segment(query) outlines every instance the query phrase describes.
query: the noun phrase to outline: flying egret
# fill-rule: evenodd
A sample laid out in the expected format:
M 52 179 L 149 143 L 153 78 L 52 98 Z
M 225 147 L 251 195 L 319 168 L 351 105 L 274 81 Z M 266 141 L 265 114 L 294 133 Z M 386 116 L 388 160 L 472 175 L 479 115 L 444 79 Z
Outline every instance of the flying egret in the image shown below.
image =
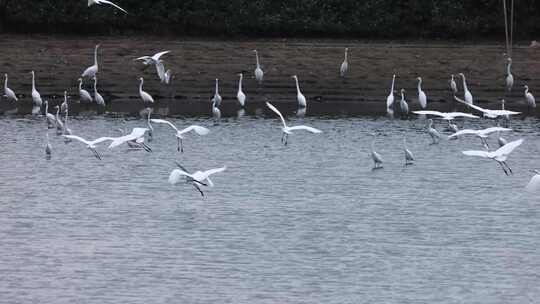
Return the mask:
M 52 147 L 50 143 L 48 133 L 46 133 L 46 144 L 45 151 L 47 159 L 50 159 L 51 157 L 52 151 Z
M 540 171 L 538 170 L 531 170 L 535 175 L 533 176 L 526 187 L 526 190 L 529 192 L 538 192 L 540 189 Z
M 343 79 L 346 75 L 348 70 L 348 48 L 345 48 L 344 59 L 343 63 L 341 64 L 340 71 L 340 75 Z
M 429 119 L 428 122 L 427 131 L 430 136 L 431 136 L 432 140 L 432 144 L 438 144 L 440 140 L 441 136 L 441 134 L 433 127 L 433 123 L 434 124 L 432 119 Z
M 487 138 L 488 138 L 490 134 L 497 132 L 507 132 L 512 131 L 512 129 L 499 127 L 492 127 L 485 129 L 481 130 L 477 130 L 467 129 L 461 130 L 447 137 L 449 138 L 449 139 L 460 136 L 465 135 L 474 135 L 480 138 L 483 144 L 486 149 L 489 149 L 489 146 L 487 142 Z
M 143 102 L 143 104 L 147 105 L 155 103 L 154 102 L 154 100 L 152 96 L 143 90 L 144 79 L 141 76 L 139 79 L 140 82 L 139 87 L 139 94 Z
M 278 115 L 281 120 L 283 127 L 281 128 L 282 132 L 282 139 L 281 139 L 284 144 L 287 145 L 288 141 L 288 135 L 293 134 L 293 131 L 300 130 L 304 130 L 315 134 L 322 133 L 322 131 L 315 128 L 303 125 L 288 127 L 283 116 L 278 109 L 268 102 L 266 102 L 267 107 L 271 109 L 272 111 Z
M 107 0 L 88 0 L 88 7 L 89 7 L 95 4 L 99 5 L 104 4 L 110 5 L 118 9 L 127 14 L 127 10 L 126 12 L 124 9 L 112 2 Z
M 383 160 L 381 156 L 377 151 L 376 153 L 374 146 L 376 139 L 376 134 L 370 134 L 373 136 L 373 140 L 371 144 L 371 152 L 370 154 L 373 160 L 374 164 L 373 170 L 377 169 L 382 168 Z
M 99 153 L 96 149 L 96 145 L 107 141 L 114 141 L 115 139 L 116 138 L 108 137 L 103 137 L 96 139 L 92 141 L 89 141 L 78 136 L 72 135 L 63 135 L 64 137 L 72 140 L 76 140 L 86 145 L 88 149 L 92 151 L 94 156 L 98 159 L 100 160 L 102 159 L 100 154 Z
M 178 162 L 177 165 L 180 169 L 175 169 L 170 173 L 168 181 L 170 184 L 175 185 L 181 182 L 185 177 L 185 182 L 191 184 L 198 190 L 200 194 L 204 197 L 204 193 L 199 186 L 206 186 L 213 187 L 214 185 L 209 177 L 214 174 L 222 172 L 226 170 L 225 166 L 221 168 L 212 169 L 205 171 L 197 171 L 191 174 L 181 165 Z
M 394 88 L 396 75 L 394 73 L 392 80 L 391 89 L 386 101 L 387 109 L 389 109 L 393 106 L 394 100 Z
M 519 146 L 524 142 L 523 138 L 518 140 L 514 141 L 507 144 L 497 150 L 492 152 L 482 151 L 463 151 L 462 154 L 469 156 L 476 156 L 491 159 L 496 161 L 502 168 L 506 175 L 513 174 L 511 169 L 506 162 L 506 160 L 511 153 Z
M 529 91 L 529 87 L 526 85 L 524 85 L 525 91 L 524 93 L 527 103 L 530 108 L 536 108 L 536 106 L 535 97 Z
M 449 82 L 450 88 L 453 94 L 456 95 L 458 91 L 456 81 L 455 83 L 455 79 L 454 74 L 451 74 L 451 78 Z
M 33 107 L 32 114 L 38 114 L 43 102 L 39 92 L 36 90 L 35 83 L 35 72 L 33 71 L 31 71 L 32 77 L 32 94 L 31 92 L 33 103 Z
M 161 124 L 165 124 L 172 128 L 176 133 L 175 135 L 177 139 L 178 144 L 177 147 L 177 151 L 181 151 L 183 153 L 184 149 L 183 148 L 183 139 L 184 139 L 183 135 L 191 131 L 193 131 L 197 134 L 202 136 L 207 135 L 210 131 L 210 130 L 204 127 L 196 125 L 192 125 L 188 127 L 181 130 L 178 129 L 175 125 L 170 122 L 166 120 L 158 119 L 151 119 L 151 122 Z
M 407 102 L 406 103 L 404 92 L 405 94 L 405 90 L 402 87 L 401 92 L 401 98 L 400 103 L 401 113 L 407 115 L 409 112 L 409 108 Z
M 468 106 L 478 111 L 482 112 L 484 117 L 495 119 L 499 117 L 500 116 L 505 116 L 521 114 L 521 112 L 517 112 L 506 110 L 493 110 L 485 109 L 475 105 L 471 104 L 469 104 L 456 96 L 454 96 L 455 100 Z
M 462 78 L 463 83 L 464 95 L 464 99 L 466 104 L 472 105 L 473 103 L 473 97 L 467 86 L 466 78 L 464 74 L 463 73 L 459 73 L 459 74 Z
M 298 104 L 300 108 L 305 108 L 307 105 L 306 99 L 304 95 L 302 94 L 300 90 L 299 83 L 297 75 L 292 75 L 294 76 L 290 76 L 295 80 L 297 92 L 297 98 Z
M 60 107 L 57 105 L 56 107 L 55 105 L 56 113 L 55 117 L 56 129 L 56 134 L 58 135 L 62 135 L 64 131 L 64 125 L 59 115 L 60 111 Z
M 161 62 L 160 58 L 164 55 L 170 53 L 170 51 L 161 51 L 163 52 L 159 52 L 151 56 L 144 56 L 134 59 L 134 61 L 137 61 L 142 60 L 144 65 L 150 65 L 154 64 L 155 65 Z
M 425 93 L 422 89 L 421 84 L 422 86 L 422 78 L 420 77 L 417 78 L 418 82 L 417 88 L 418 92 L 418 98 L 421 108 L 425 109 L 427 106 L 427 97 Z
M 420 115 L 431 115 L 440 117 L 444 120 L 448 120 L 449 121 L 459 117 L 472 118 L 478 118 L 480 117 L 474 115 L 460 112 L 444 112 L 434 111 L 424 110 L 422 111 L 413 111 L 412 113 Z
M 129 141 L 135 141 L 140 138 L 144 136 L 149 129 L 147 128 L 134 128 L 131 133 L 123 136 L 122 137 L 114 138 L 108 148 L 114 148 L 121 145 L 122 144 Z M 149 149 L 151 150 L 147 145 L 143 143 L 143 145 L 145 149 Z
M 243 74 L 239 72 L 238 76 L 240 77 L 239 80 L 237 96 L 237 99 L 241 107 L 243 107 L 245 106 L 246 96 L 242 89 Z
M 45 109 L 45 116 L 48 128 L 48 129 L 52 129 L 56 124 L 56 120 L 54 115 L 48 112 L 48 101 L 44 101 Z
M 216 107 L 218 107 L 221 105 L 222 99 L 221 95 L 219 93 L 219 79 L 216 78 L 215 83 L 215 93 L 212 99 L 212 100 L 215 104 Z
M 506 86 L 506 90 L 510 92 L 512 89 L 514 82 L 514 78 L 511 72 L 512 60 L 510 57 L 507 60 L 507 67 Z
M 80 78 L 78 79 L 79 85 L 79 91 L 80 99 L 80 103 L 91 103 L 93 99 L 92 98 L 88 91 L 82 88 L 83 81 L 82 78 Z
M 168 85 L 170 83 L 171 77 L 171 71 L 169 68 L 166 72 L 164 65 L 162 61 L 161 61 L 156 64 L 156 69 L 161 82 Z
M 99 44 L 95 46 L 94 53 L 94 65 L 93 65 L 89 67 L 82 73 L 81 78 L 85 78 L 85 77 L 89 78 L 93 78 L 97 74 L 99 69 L 98 65 L 97 54 L 98 49 L 100 46 Z M 88 0 L 91 1 L 93 0 Z
M 144 137 L 141 137 L 137 139 L 132 141 L 127 141 L 126 143 L 130 149 L 144 149 L 148 152 L 152 152 L 144 146 L 143 145 L 144 141 Z M 126 135 L 126 133 L 124 129 L 119 128 L 118 130 L 122 135 L 122 136 Z
M 4 74 L 5 78 L 4 87 L 4 97 L 5 97 L 9 100 L 7 101 L 12 101 L 17 102 L 18 100 L 17 96 L 16 95 L 13 90 L 11 90 L 8 86 L 8 74 Z
M 413 153 L 407 148 L 407 144 L 405 136 L 403 139 L 404 148 L 403 146 L 405 158 L 405 166 L 414 164 L 414 160 L 415 161 Z
M 95 75 L 93 79 L 94 83 L 94 98 L 98 106 L 104 107 L 105 106 L 105 102 L 101 94 L 98 93 L 97 86 L 97 78 Z
M 254 54 L 255 52 L 256 60 L 256 68 L 254 72 L 255 76 L 256 79 L 259 85 L 261 85 L 263 81 L 264 75 L 264 73 L 260 65 L 259 58 L 257 50 L 253 50 Z

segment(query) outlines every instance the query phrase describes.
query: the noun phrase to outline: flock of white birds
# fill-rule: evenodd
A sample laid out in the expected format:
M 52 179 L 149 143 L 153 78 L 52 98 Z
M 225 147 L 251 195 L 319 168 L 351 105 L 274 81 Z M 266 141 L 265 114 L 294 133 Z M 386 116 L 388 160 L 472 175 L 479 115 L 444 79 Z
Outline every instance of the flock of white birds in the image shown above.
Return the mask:
M 180 129 L 168 120 L 151 118 L 151 106 L 154 102 L 154 98 L 143 90 L 144 78 L 139 79 L 139 94 L 143 104 L 147 109 L 146 127 L 135 128 L 128 134 L 117 137 L 103 137 L 92 140 L 88 140 L 73 134 L 68 125 L 69 106 L 67 92 L 64 92 L 64 102 L 59 106 L 55 106 L 55 115 L 49 113 L 48 101 L 43 101 L 36 87 L 36 74 L 32 71 L 32 89 L 33 115 L 41 115 L 43 106 L 48 129 L 56 128 L 56 134 L 64 137 L 66 142 L 77 141 L 85 145 L 97 159 L 101 160 L 101 156 L 97 149 L 97 145 L 108 142 L 110 150 L 126 143 L 130 148 L 145 150 L 151 153 L 151 148 L 146 144 L 145 137 L 151 138 L 154 130 L 152 124 L 169 126 L 177 140 L 177 151 L 184 152 L 183 140 L 188 133 L 192 132 L 201 136 L 207 135 L 211 130 L 203 126 L 193 125 Z M 447 127 L 452 133 L 447 139 L 456 139 L 463 136 L 475 136 L 480 139 L 484 149 L 463 151 L 463 155 L 479 157 L 495 161 L 506 175 L 513 175 L 512 169 L 506 162 L 511 153 L 523 143 L 523 138 L 508 143 L 500 134 L 513 129 L 496 126 L 481 130 L 464 129 L 460 130 L 452 121 L 457 118 L 472 119 L 481 118 L 470 113 L 454 112 L 447 113 L 428 110 L 428 97 L 422 89 L 422 77 L 417 77 L 418 103 L 423 110 L 411 112 L 416 115 L 437 117 L 447 122 Z M 456 101 L 465 105 L 488 119 L 509 120 L 511 116 L 522 113 L 505 109 L 505 101 L 501 101 L 502 109 L 486 109 L 475 105 L 472 93 L 468 89 L 465 75 L 460 73 L 463 91 L 463 99 L 457 97 L 458 87 L 453 74 L 450 78 L 449 87 Z M 94 64 L 86 69 L 78 80 L 80 103 L 88 104 L 94 102 L 98 106 L 105 107 L 105 100 L 99 93 L 97 87 L 97 75 L 99 71 L 98 52 L 100 45 L 96 45 L 94 51 Z M 225 171 L 225 167 L 190 173 L 181 164 L 177 163 L 178 168 L 173 170 L 169 176 L 169 183 L 174 185 L 184 181 L 190 184 L 204 197 L 203 187 L 212 187 L 211 175 Z M 160 59 L 171 51 L 163 51 L 150 56 L 144 56 L 134 59 L 148 66 L 155 66 L 157 74 L 162 83 L 169 84 L 172 76 L 170 70 L 165 70 L 164 60 Z M 282 136 L 281 140 L 284 145 L 288 145 L 288 136 L 297 131 L 305 131 L 315 134 L 323 133 L 318 129 L 306 125 L 288 126 L 285 119 L 279 110 L 268 101 L 265 105 L 280 118 L 282 125 Z M 405 97 L 405 89 L 400 90 L 401 98 L 399 104 L 395 103 L 394 96 L 397 92 L 395 88 L 396 75 L 393 75 L 390 92 L 386 100 L 387 113 L 393 114 L 398 108 L 402 115 L 409 115 L 409 107 Z M 219 93 L 219 79 L 216 79 L 214 96 L 211 100 L 213 116 L 218 120 L 221 116 L 220 107 L 222 99 Z M 426 131 L 432 139 L 432 144 L 438 144 L 443 137 L 435 127 L 432 119 L 428 119 Z M 371 155 L 374 165 L 373 169 L 383 168 L 383 158 L 375 149 L 376 134 L 372 134 L 374 138 L 371 147 Z M 258 51 L 254 50 L 256 62 L 254 76 L 260 86 L 264 79 L 264 72 L 261 67 Z M 293 75 L 296 86 L 299 111 L 307 107 L 307 101 L 300 89 L 298 77 Z M 507 58 L 506 91 L 512 91 L 514 84 L 514 78 L 511 72 L 512 58 Z M 540 191 L 540 171 L 533 170 L 534 174 L 526 189 L 532 191 Z M 240 107 L 245 107 L 247 98 L 242 89 L 242 83 L 244 75 L 240 72 L 237 97 Z M 18 98 L 14 91 L 8 87 L 8 75 L 5 73 L 4 96 L 8 101 L 17 102 Z M 403 144 L 405 165 L 413 165 L 415 160 L 414 154 L 408 149 L 405 137 Z M 536 108 L 535 99 L 528 86 L 524 84 L 524 96 L 529 108 Z M 348 49 L 346 47 L 344 60 L 340 67 L 339 73 L 341 77 L 346 77 L 349 68 Z M 88 5 L 99 4 L 110 4 L 123 12 L 127 12 L 110 1 L 100 0 L 89 0 Z M 487 140 L 491 134 L 497 134 L 498 149 L 491 149 Z M 47 131 L 45 155 L 50 159 L 53 151 Z M 93 82 L 93 96 L 82 87 L 86 78 Z

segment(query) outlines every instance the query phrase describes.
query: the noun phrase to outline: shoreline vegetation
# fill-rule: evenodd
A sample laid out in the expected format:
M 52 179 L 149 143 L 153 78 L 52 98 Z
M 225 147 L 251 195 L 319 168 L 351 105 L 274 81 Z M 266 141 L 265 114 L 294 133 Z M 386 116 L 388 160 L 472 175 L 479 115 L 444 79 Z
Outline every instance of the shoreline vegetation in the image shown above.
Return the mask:
M 129 15 L 107 7 L 97 6 L 87 7 L 87 0 L 65 1 L 0 0 L 0 33 L 26 33 L 116 35 L 155 35 L 209 37 L 243 37 L 247 38 L 260 37 L 275 38 L 279 37 L 330 38 L 403 39 L 502 39 L 504 35 L 504 18 L 500 0 L 468 1 L 459 2 L 447 0 L 431 1 L 424 0 L 416 1 L 374 0 L 361 1 L 343 0 L 307 0 L 303 1 L 281 0 L 261 0 L 257 1 L 235 0 L 227 2 L 206 0 L 190 1 L 162 0 L 151 1 L 117 0 L 118 4 L 127 10 Z M 524 0 L 515 3 L 515 40 L 535 40 L 532 36 L 540 32 L 540 1 Z

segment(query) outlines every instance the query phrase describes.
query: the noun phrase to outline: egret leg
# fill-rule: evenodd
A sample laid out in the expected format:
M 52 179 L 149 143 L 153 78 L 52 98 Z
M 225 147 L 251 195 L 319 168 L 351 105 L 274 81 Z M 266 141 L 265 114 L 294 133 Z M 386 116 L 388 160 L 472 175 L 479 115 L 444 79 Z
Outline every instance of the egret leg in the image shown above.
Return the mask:
M 91 149 L 91 150 L 96 158 L 100 160 L 102 160 L 101 156 L 100 155 L 95 149 Z
M 152 152 L 152 149 L 144 143 L 141 144 L 144 149 L 148 152 Z
M 288 134 L 285 134 L 285 140 L 284 144 L 287 145 L 288 143 Z
M 504 163 L 498 162 L 501 167 L 507 176 L 509 175 L 503 164 Z
M 506 162 L 502 162 L 506 167 L 509 171 L 511 175 L 512 174 L 513 176 L 513 173 L 511 169 Z
M 181 143 L 180 145 L 180 140 L 181 139 L 177 138 L 177 150 L 179 153 L 181 148 L 180 147 Z
M 183 146 L 183 141 L 181 138 L 180 141 L 181 153 L 185 152 L 184 151 Z
M 205 197 L 204 193 L 196 183 L 192 183 L 192 184 L 199 192 L 202 196 L 203 197 Z

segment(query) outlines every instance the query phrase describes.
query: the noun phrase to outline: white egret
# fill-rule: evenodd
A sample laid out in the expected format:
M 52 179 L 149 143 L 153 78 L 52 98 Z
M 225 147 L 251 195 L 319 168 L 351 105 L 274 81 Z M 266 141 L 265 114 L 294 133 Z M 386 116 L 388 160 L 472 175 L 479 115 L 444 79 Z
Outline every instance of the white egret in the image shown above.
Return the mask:
M 370 134 L 373 136 L 373 140 L 371 144 L 371 152 L 370 154 L 373 160 L 374 164 L 373 170 L 377 169 L 382 168 L 383 161 L 382 157 L 379 153 L 375 151 L 374 145 L 376 140 L 376 134 Z
M 307 105 L 306 99 L 304 95 L 301 92 L 299 85 L 299 81 L 297 75 L 293 75 L 292 78 L 295 79 L 296 86 L 297 92 L 297 101 L 300 108 L 305 108 Z
M 61 119 L 59 115 L 60 109 L 59 105 L 55 106 L 56 112 L 55 118 L 56 128 L 56 134 L 58 135 L 62 135 L 64 131 L 64 124 L 63 124 Z
M 431 115 L 440 117 L 444 120 L 448 120 L 449 121 L 459 117 L 472 118 L 478 118 L 480 117 L 474 115 L 460 112 L 442 112 L 436 111 L 424 110 L 422 111 L 413 111 L 412 113 L 420 115 Z
M 237 96 L 237 99 L 241 107 L 243 107 L 245 106 L 246 96 L 242 89 L 243 74 L 239 72 L 238 76 L 240 77 L 239 80 Z
M 506 162 L 506 160 L 511 153 L 519 146 L 524 142 L 523 138 L 518 140 L 514 141 L 507 144 L 497 150 L 492 152 L 482 151 L 463 151 L 462 154 L 469 156 L 476 156 L 491 159 L 497 162 L 502 168 L 506 175 L 513 174 L 511 169 Z
M 401 113 L 404 114 L 408 114 L 409 112 L 409 108 L 407 102 L 406 103 L 404 92 L 405 94 L 405 90 L 402 87 L 401 92 L 401 98 L 400 103 Z
M 394 73 L 392 80 L 391 89 L 386 101 L 387 109 L 389 109 L 393 106 L 394 100 L 394 92 L 395 94 L 394 88 L 396 75 Z
M 430 136 L 431 136 L 432 140 L 432 144 L 438 144 L 442 136 L 441 135 L 433 126 L 433 124 L 434 124 L 432 119 L 429 119 L 428 122 L 427 131 Z
M 60 108 L 61 112 L 64 113 L 68 110 L 67 92 L 68 91 L 65 91 L 64 94 L 64 100 L 61 105 Z
M 178 162 L 177 165 L 180 169 L 175 169 L 170 173 L 168 181 L 170 184 L 175 185 L 181 182 L 185 177 L 185 182 L 191 184 L 198 190 L 200 194 L 204 197 L 204 193 L 199 186 L 206 186 L 213 187 L 214 185 L 209 177 L 214 174 L 222 172 L 226 170 L 225 166 L 221 168 L 212 169 L 205 171 L 197 171 L 191 174 L 181 165 Z
M 72 135 L 63 135 L 64 137 L 72 140 L 76 140 L 86 145 L 88 149 L 92 151 L 94 156 L 98 159 L 100 160 L 102 159 L 100 154 L 99 153 L 96 149 L 96 145 L 107 141 L 114 141 L 115 139 L 116 138 L 108 137 L 103 137 L 96 139 L 92 141 L 89 141 L 78 136 Z
M 489 149 L 489 146 L 487 142 L 487 138 L 488 138 L 490 134 L 497 132 L 507 132 L 512 131 L 512 129 L 499 127 L 492 127 L 485 129 L 481 130 L 477 130 L 467 129 L 461 130 L 447 137 L 449 138 L 449 139 L 460 136 L 465 135 L 474 135 L 480 138 L 483 144 L 486 149 Z
M 499 117 L 500 116 L 505 116 L 521 114 L 521 112 L 517 112 L 506 110 L 493 110 L 485 109 L 475 105 L 471 104 L 469 104 L 456 96 L 454 96 L 455 100 L 468 106 L 478 111 L 482 112 L 484 117 L 490 118 L 494 119 Z M 504 107 L 504 102 L 503 105 Z
M 508 143 L 506 139 L 500 136 L 500 132 L 497 134 L 499 134 L 498 137 L 498 141 L 499 147 L 501 147 L 507 144 Z
M 514 84 L 514 78 L 511 72 L 512 60 L 513 59 L 509 58 L 507 60 L 507 70 L 506 83 L 506 87 L 507 91 L 511 91 Z
M 152 125 L 151 124 L 151 118 L 152 110 L 151 108 L 147 108 L 148 113 L 147 114 L 147 118 L 148 136 L 149 142 L 151 142 L 153 138 L 153 132 L 154 130 Z
M 144 65 L 148 65 L 157 64 L 161 62 L 160 58 L 164 55 L 170 53 L 170 51 L 161 51 L 163 52 L 159 52 L 151 56 L 144 56 L 134 59 L 134 61 L 137 61 L 142 60 Z
M 456 81 L 455 83 L 455 79 L 454 74 L 451 74 L 451 78 L 449 82 L 450 88 L 453 94 L 456 95 L 458 91 Z
M 214 99 L 212 99 L 212 114 L 215 119 L 218 120 L 221 118 L 221 113 L 220 109 L 216 106 L 216 103 Z
M 94 100 L 95 100 L 97 105 L 103 107 L 105 106 L 105 102 L 104 99 L 101 94 L 98 93 L 97 86 L 97 78 L 95 75 L 93 79 L 94 83 Z
M 48 105 L 48 101 L 44 101 L 45 109 L 45 116 L 48 128 L 48 129 L 52 129 L 56 124 L 56 119 L 54 115 L 48 112 L 49 108 Z
M 78 79 L 79 85 L 79 91 L 80 99 L 80 103 L 92 103 L 92 99 L 93 100 L 89 92 L 86 90 L 82 88 L 83 81 L 82 78 L 80 78 Z
M 149 129 L 147 128 L 134 128 L 131 133 L 123 136 L 122 137 L 114 138 L 112 142 L 109 146 L 109 148 L 114 148 L 121 145 L 122 144 L 129 141 L 135 141 L 140 138 L 144 136 Z M 149 149 L 147 145 L 143 143 L 144 146 Z
M 527 103 L 530 108 L 536 108 L 536 106 L 535 97 L 529 92 L 529 88 L 526 84 L 524 87 L 525 88 L 525 92 L 524 93 Z
M 69 130 L 68 123 L 68 118 L 69 108 L 67 98 L 67 91 L 65 91 L 64 94 L 64 101 L 62 104 L 62 106 L 64 106 L 65 115 L 64 122 L 64 127 L 63 134 L 66 135 L 72 135 L 72 132 L 70 128 Z M 64 139 L 65 143 L 71 142 L 71 139 L 67 138 Z
M 49 140 L 49 136 L 47 132 L 46 135 L 46 145 L 45 150 L 46 156 L 49 160 L 51 157 L 52 151 L 52 147 Z
M 183 141 L 184 137 L 183 135 L 189 132 L 193 131 L 197 134 L 202 136 L 207 135 L 210 131 L 210 130 L 204 127 L 196 125 L 192 125 L 188 127 L 181 130 L 178 129 L 175 125 L 170 122 L 166 120 L 158 119 L 151 119 L 151 122 L 161 124 L 165 124 L 172 128 L 176 133 L 175 135 L 177 139 L 178 144 L 177 147 L 177 151 L 181 151 L 183 153 L 184 149 L 183 148 Z
M 348 48 L 345 48 L 344 59 L 343 63 L 341 64 L 340 71 L 340 75 L 343 79 L 346 75 L 348 70 Z
M 256 79 L 259 85 L 261 85 L 263 81 L 264 75 L 264 73 L 260 65 L 259 58 L 257 50 L 253 50 L 254 54 L 255 52 L 256 60 L 256 68 L 254 72 L 255 76 Z
M 288 127 L 283 116 L 278 109 L 268 102 L 266 102 L 267 107 L 271 109 L 272 111 L 278 115 L 281 120 L 283 127 L 281 128 L 282 132 L 282 139 L 281 139 L 284 144 L 287 145 L 288 141 L 288 135 L 293 134 L 293 131 L 300 130 L 304 130 L 315 134 L 322 133 L 322 131 L 315 128 L 303 125 Z
M 540 171 L 538 170 L 531 170 L 535 175 L 533 176 L 526 187 L 526 190 L 529 192 L 536 192 L 540 191 Z
M 31 71 L 32 77 L 32 94 L 31 92 L 33 103 L 33 107 L 32 114 L 38 114 L 43 102 L 39 92 L 36 90 L 35 81 L 35 72 L 33 71 Z
M 154 100 L 152 96 L 143 90 L 144 79 L 141 76 L 139 79 L 140 82 L 139 87 L 139 94 L 143 102 L 143 104 L 147 105 L 155 103 L 154 102 Z
M 9 101 L 17 102 L 18 100 L 17 96 L 16 95 L 13 90 L 11 90 L 8 86 L 8 74 L 4 74 L 5 78 L 4 87 L 4 98 L 5 96 L 8 100 Z
M 405 166 L 414 164 L 414 160 L 415 161 L 413 153 L 407 148 L 407 144 L 405 136 L 403 139 L 404 148 L 403 146 L 405 158 Z
M 127 10 L 126 12 L 124 9 L 112 2 L 107 0 L 88 0 L 88 7 L 89 7 L 95 4 L 99 5 L 104 4 L 110 5 L 118 9 L 127 14 Z
M 98 49 L 100 46 L 99 44 L 95 46 L 94 53 L 94 65 L 93 65 L 89 67 L 82 73 L 81 77 L 83 78 L 87 77 L 88 78 L 92 78 L 97 74 L 99 69 L 98 65 L 97 54 Z M 91 1 L 93 0 L 89 0 Z
M 425 93 L 422 89 L 421 84 L 422 86 L 422 78 L 420 77 L 417 78 L 418 82 L 417 88 L 418 92 L 418 98 L 421 108 L 425 109 L 427 106 L 427 97 Z
M 462 77 L 464 93 L 464 99 L 466 104 L 472 105 L 473 103 L 473 97 L 471 93 L 468 88 L 465 75 L 462 73 L 458 74 Z
M 215 105 L 215 107 L 219 107 L 221 105 L 222 99 L 221 95 L 219 93 L 219 79 L 216 78 L 215 83 L 215 93 L 212 99 L 212 100 Z
M 151 150 L 146 149 L 143 145 L 144 141 L 144 137 L 141 137 L 136 140 L 131 141 L 127 141 L 126 143 L 130 149 L 144 149 L 148 152 L 151 152 Z M 122 136 L 126 135 L 126 134 L 125 130 L 120 128 L 120 129 L 117 130 L 122 134 Z
M 156 64 L 156 69 L 161 82 L 168 85 L 170 83 L 171 77 L 171 71 L 169 68 L 166 72 L 164 65 L 162 61 L 161 61 Z

